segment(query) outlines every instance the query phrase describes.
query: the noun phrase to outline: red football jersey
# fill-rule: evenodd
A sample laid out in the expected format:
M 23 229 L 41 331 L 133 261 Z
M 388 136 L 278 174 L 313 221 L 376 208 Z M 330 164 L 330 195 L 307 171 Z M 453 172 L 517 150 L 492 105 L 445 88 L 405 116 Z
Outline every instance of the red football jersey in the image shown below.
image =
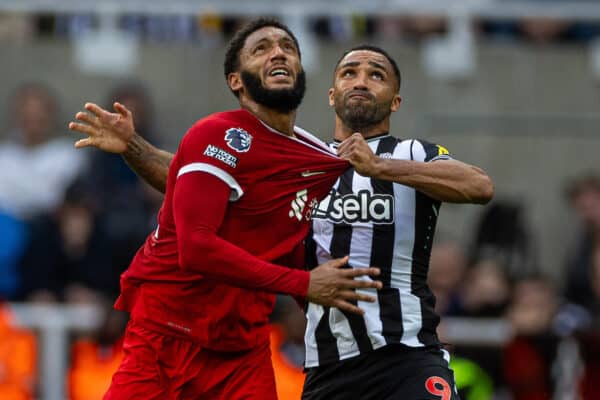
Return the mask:
M 305 297 L 309 274 L 303 270 L 303 241 L 308 231 L 311 209 L 327 195 L 336 179 L 350 165 L 330 152 L 325 144 L 305 131 L 295 127 L 295 137 L 290 137 L 273 130 L 246 110 L 236 110 L 214 114 L 197 122 L 183 138 L 170 167 L 165 198 L 158 217 L 158 228 L 150 235 L 121 278 L 121 294 L 115 307 L 132 312 L 132 318 L 146 321 L 166 332 L 183 334 L 196 340 L 204 347 L 222 351 L 247 349 L 268 339 L 268 318 L 274 303 L 274 292 Z M 191 178 L 208 177 L 197 173 L 210 175 L 222 187 L 221 180 L 230 188 L 229 201 L 220 226 L 214 234 L 216 243 L 222 243 L 190 260 L 189 254 L 182 260 L 182 243 L 189 243 L 195 233 L 182 230 L 186 223 L 185 218 L 176 224 L 178 214 L 177 201 L 202 203 L 203 196 L 211 196 L 206 187 L 188 186 L 196 182 Z M 210 216 L 211 209 L 195 209 L 191 206 L 194 214 Z M 295 270 L 280 266 L 300 268 Z

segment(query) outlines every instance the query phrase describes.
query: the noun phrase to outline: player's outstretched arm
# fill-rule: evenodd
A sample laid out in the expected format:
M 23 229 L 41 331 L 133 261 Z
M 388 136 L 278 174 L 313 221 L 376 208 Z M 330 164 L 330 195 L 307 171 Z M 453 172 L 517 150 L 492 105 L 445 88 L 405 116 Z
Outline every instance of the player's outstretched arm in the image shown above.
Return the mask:
M 361 314 L 362 310 L 350 303 L 352 300 L 374 301 L 373 297 L 353 292 L 359 288 L 381 288 L 381 282 L 353 280 L 357 277 L 365 275 L 375 276 L 379 274 L 379 270 L 375 268 L 353 269 L 341 269 L 347 262 L 347 257 L 326 263 L 309 272 L 304 270 L 294 269 L 264 261 L 219 236 L 219 231 L 228 208 L 231 188 L 219 178 L 203 172 L 181 174 L 175 185 L 173 200 L 173 210 L 178 241 L 179 265 L 184 270 L 201 274 L 208 278 L 234 286 L 268 291 L 274 293 L 286 294 L 299 298 L 304 298 L 318 304 L 337 307 L 343 310 Z
M 473 203 L 484 204 L 489 202 L 493 196 L 494 192 L 493 184 L 489 176 L 480 168 L 455 160 L 447 160 L 431 162 L 419 162 L 407 160 L 383 159 L 374 154 L 361 134 L 355 133 L 338 146 L 338 156 L 350 162 L 358 173 L 362 175 L 395 182 L 412 187 L 434 199 L 445 202 L 460 203 Z
M 348 263 L 348 256 L 342 258 L 332 260 L 321 265 L 311 271 L 310 276 L 309 285 L 306 297 L 308 301 L 325 306 L 336 307 L 341 310 L 358 314 L 364 314 L 363 310 L 351 303 L 358 301 L 375 302 L 374 297 L 356 292 L 355 289 L 363 289 L 370 288 L 381 289 L 383 284 L 379 281 L 367 280 L 355 280 L 355 278 L 362 276 L 369 276 L 374 277 L 380 274 L 379 268 L 363 268 L 347 269 L 341 268 Z
M 75 142 L 75 148 L 94 147 L 104 151 L 122 155 L 129 166 L 140 176 L 152 186 L 161 192 L 165 192 L 169 166 L 174 154 L 156 148 L 136 133 L 131 112 L 122 104 L 115 102 L 113 105 L 115 112 L 110 112 L 93 103 L 85 103 L 86 112 L 78 112 L 75 117 L 78 122 L 69 122 L 69 129 L 88 136 Z

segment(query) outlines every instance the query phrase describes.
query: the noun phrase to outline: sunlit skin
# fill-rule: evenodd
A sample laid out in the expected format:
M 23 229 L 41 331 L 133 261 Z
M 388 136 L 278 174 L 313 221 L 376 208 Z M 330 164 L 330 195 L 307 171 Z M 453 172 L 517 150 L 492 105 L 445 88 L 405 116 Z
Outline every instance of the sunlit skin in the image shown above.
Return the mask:
M 241 78 L 241 71 L 247 71 L 260 77 L 264 87 L 268 89 L 289 89 L 293 88 L 301 68 L 299 52 L 292 38 L 283 30 L 273 27 L 266 27 L 256 31 L 249 35 L 240 53 L 240 70 L 229 74 L 227 81 L 231 89 L 239 92 L 240 104 L 254 114 L 269 126 L 289 135 L 293 135 L 293 128 L 297 111 L 287 113 L 279 113 L 256 102 L 249 96 Z M 284 69 L 288 75 L 271 76 L 270 73 L 277 69 Z
M 360 132 L 364 138 L 368 138 L 390 130 L 390 113 L 398 110 L 402 100 L 399 94 L 399 83 L 392 66 L 385 56 L 376 52 L 365 50 L 357 50 L 349 53 L 341 61 L 335 71 L 333 86 L 329 91 L 329 105 L 336 109 L 335 139 L 342 141 L 357 131 L 344 122 L 339 114 L 344 115 L 353 112 L 364 113 L 371 109 L 379 120 L 374 124 L 362 127 Z

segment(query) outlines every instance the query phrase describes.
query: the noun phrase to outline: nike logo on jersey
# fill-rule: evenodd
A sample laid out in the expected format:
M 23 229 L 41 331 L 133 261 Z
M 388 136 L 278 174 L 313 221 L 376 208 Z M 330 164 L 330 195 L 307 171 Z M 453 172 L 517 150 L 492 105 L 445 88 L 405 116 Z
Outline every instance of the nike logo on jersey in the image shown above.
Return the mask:
M 301 173 L 302 178 L 303 177 L 310 177 L 312 176 L 325 174 L 325 172 L 323 171 L 305 171 Z

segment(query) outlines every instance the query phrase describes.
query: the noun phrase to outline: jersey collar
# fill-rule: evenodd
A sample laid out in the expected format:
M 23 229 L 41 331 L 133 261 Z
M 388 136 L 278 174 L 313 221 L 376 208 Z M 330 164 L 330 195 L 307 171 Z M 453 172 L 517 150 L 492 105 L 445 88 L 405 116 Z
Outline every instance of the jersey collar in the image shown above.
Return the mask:
M 383 132 L 383 133 L 367 138 L 369 139 L 364 139 L 368 142 L 375 141 L 387 136 L 390 136 L 389 132 Z M 335 139 L 334 138 L 333 143 L 338 144 L 342 142 L 341 140 Z

